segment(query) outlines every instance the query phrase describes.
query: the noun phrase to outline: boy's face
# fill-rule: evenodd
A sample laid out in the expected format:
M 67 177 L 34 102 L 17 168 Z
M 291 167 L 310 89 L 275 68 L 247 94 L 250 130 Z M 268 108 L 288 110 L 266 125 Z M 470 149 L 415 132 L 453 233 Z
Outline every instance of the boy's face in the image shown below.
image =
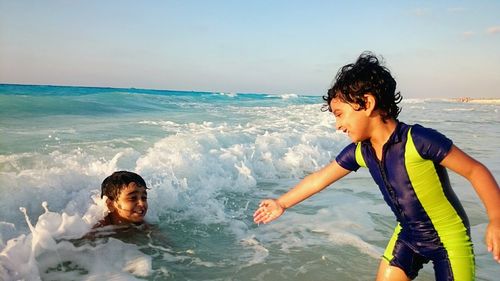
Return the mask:
M 110 211 L 114 221 L 120 223 L 142 223 L 146 214 L 148 208 L 147 197 L 147 192 L 145 187 L 138 185 L 134 182 L 131 182 L 128 186 L 124 187 L 119 194 L 118 199 L 108 202 L 108 207 Z
M 365 109 L 357 110 L 360 105 L 347 103 L 343 101 L 338 98 L 333 98 L 330 105 L 336 121 L 336 129 L 348 134 L 353 142 L 357 142 L 365 140 L 369 137 L 368 132 L 368 118 Z

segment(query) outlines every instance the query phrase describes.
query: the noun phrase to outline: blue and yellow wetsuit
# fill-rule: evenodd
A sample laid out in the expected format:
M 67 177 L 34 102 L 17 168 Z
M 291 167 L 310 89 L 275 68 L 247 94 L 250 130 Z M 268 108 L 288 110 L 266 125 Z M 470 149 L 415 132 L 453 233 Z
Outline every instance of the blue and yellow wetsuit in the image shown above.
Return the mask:
M 369 140 L 347 146 L 336 158 L 338 164 L 348 170 L 355 171 L 360 167 L 367 167 L 382 193 L 385 200 L 397 217 L 398 224 L 383 256 L 391 265 L 401 268 L 412 279 L 416 277 L 423 264 L 433 260 L 436 280 L 474 280 L 474 257 L 470 235 L 470 229 L 467 216 L 457 197 L 451 188 L 446 169 L 439 164 L 445 157 L 452 147 L 452 141 L 436 131 L 417 125 L 412 126 L 399 122 L 395 130 L 383 148 L 382 159 L 379 161 Z

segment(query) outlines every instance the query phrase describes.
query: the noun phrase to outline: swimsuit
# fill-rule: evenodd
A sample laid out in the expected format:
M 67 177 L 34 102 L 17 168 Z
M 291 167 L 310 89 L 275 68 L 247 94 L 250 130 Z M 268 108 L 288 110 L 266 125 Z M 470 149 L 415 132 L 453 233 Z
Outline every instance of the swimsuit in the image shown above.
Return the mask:
M 468 219 L 464 210 L 451 187 L 446 169 L 439 164 L 452 148 L 452 141 L 436 131 L 417 125 L 410 126 L 398 121 L 397 127 L 383 148 L 381 161 L 379 161 L 369 140 L 348 145 L 336 158 L 338 164 L 347 170 L 355 171 L 360 167 L 367 167 L 382 193 L 385 200 L 396 216 L 398 223 L 383 256 L 391 265 L 401 268 L 409 278 L 414 279 L 425 262 L 433 260 L 436 280 L 474 280 L 474 259 Z

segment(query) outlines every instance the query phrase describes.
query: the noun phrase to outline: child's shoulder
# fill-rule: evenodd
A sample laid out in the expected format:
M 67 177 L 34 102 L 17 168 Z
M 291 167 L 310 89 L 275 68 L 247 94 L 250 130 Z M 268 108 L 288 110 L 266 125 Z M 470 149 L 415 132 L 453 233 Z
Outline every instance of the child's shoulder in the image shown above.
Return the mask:
M 408 136 L 409 140 L 411 138 L 413 145 L 420 155 L 422 157 L 425 159 L 431 159 L 437 162 L 441 162 L 450 150 L 453 144 L 452 140 L 447 137 L 435 129 L 431 128 L 425 127 L 419 124 L 411 125 L 411 130 Z
M 110 215 L 109 214 L 105 217 L 92 227 L 92 229 L 101 228 L 110 225 L 112 225 L 112 223 Z
M 408 125 L 410 130 L 411 130 L 411 137 L 415 138 L 417 137 L 423 139 L 423 140 L 432 141 L 436 139 L 440 140 L 443 138 L 447 138 L 444 134 L 433 128 L 423 126 L 417 123 L 416 124 Z

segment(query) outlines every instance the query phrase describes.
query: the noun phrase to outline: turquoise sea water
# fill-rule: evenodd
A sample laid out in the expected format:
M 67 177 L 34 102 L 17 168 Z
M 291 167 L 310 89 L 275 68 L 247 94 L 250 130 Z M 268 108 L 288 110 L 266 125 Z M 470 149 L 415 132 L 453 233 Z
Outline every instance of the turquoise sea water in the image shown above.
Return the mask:
M 373 280 L 381 254 L 396 222 L 367 171 L 353 173 L 316 196 L 291 209 L 277 221 L 267 225 L 254 225 L 251 215 L 262 198 L 279 196 L 306 175 L 330 162 L 349 141 L 344 134 L 336 132 L 332 115 L 321 111 L 322 100 L 320 96 L 280 95 L 168 91 L 136 89 L 0 85 L 0 280 L 7 280 L 277 280 Z M 403 100 L 401 121 L 435 128 L 454 140 L 455 144 L 488 166 L 498 180 L 500 173 L 500 105 L 461 103 L 443 100 Z M 101 181 L 115 170 L 131 170 L 140 173 L 150 186 L 148 219 L 151 229 L 100 234 L 96 239 L 81 238 L 104 214 L 104 204 L 98 195 Z M 476 255 L 478 280 L 495 280 L 500 274 L 500 268 L 487 252 L 482 241 L 487 220 L 484 209 L 472 188 L 464 179 L 450 173 L 452 183 L 470 218 Z M 431 265 L 425 267 L 417 280 L 433 280 Z

